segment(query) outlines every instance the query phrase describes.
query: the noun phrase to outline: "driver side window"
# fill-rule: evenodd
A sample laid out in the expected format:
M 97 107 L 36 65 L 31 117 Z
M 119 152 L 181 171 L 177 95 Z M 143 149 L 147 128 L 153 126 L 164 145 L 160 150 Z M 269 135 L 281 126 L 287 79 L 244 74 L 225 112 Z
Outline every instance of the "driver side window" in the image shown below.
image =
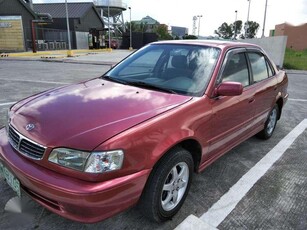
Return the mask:
M 227 60 L 227 61 L 226 65 L 222 74 L 222 82 L 232 81 L 233 82 L 240 82 L 244 87 L 250 85 L 249 75 L 247 63 L 246 58 L 244 53 L 238 53 L 231 55 Z

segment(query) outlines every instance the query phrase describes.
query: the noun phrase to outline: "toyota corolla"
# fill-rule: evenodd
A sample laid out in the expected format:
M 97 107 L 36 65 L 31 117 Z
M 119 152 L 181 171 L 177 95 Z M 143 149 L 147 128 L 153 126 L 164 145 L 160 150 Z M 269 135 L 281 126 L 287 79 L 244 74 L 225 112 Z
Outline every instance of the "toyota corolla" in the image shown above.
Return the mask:
M 240 143 L 255 135 L 268 140 L 273 134 L 277 121 L 279 120 L 288 97 L 287 89 L 288 81 L 286 72 L 277 68 L 262 49 L 255 45 L 224 41 L 164 41 L 150 44 L 132 54 L 99 78 L 47 91 L 22 100 L 11 107 L 8 112 L 7 125 L 0 130 L 0 173 L 19 196 L 27 194 L 50 211 L 72 220 L 89 223 L 100 221 L 137 204 L 144 215 L 158 222 L 170 219 L 178 212 L 188 193 L 194 173 L 200 172 L 217 159 Z

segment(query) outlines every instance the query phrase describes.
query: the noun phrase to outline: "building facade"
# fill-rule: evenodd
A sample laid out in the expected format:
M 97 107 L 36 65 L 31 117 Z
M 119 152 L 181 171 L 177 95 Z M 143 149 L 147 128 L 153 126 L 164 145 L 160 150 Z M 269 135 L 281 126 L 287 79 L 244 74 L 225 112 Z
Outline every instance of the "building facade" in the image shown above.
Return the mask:
M 0 52 L 15 52 L 33 50 L 43 50 L 68 49 L 68 42 L 65 3 L 33 4 L 31 0 L 0 0 Z M 84 3 L 68 3 L 69 21 L 72 49 L 100 48 L 104 45 L 102 41 L 104 30 L 104 23 L 93 2 L 86 2 Z
M 171 26 L 171 30 L 170 33 L 173 37 L 183 39 L 181 38 L 188 34 L 188 28 L 184 27 L 175 26 Z
M 137 21 L 132 21 L 133 25 L 134 23 L 138 29 L 139 30 L 143 32 L 154 32 L 156 29 L 160 24 L 158 21 L 149 16 L 145 16 L 147 17 L 143 17 L 141 20 Z
M 288 37 L 287 42 L 287 48 L 289 48 L 298 51 L 306 50 L 307 48 L 307 23 L 298 26 L 294 26 L 288 23 L 284 23 L 275 26 L 275 30 L 272 30 L 270 34 L 272 35 L 270 36 L 286 36 Z
M 73 49 L 101 48 L 104 45 L 102 44 L 104 29 L 104 25 L 103 21 L 96 8 L 94 4 L 90 2 L 86 2 L 82 3 L 67 3 L 69 18 L 69 24 L 71 35 L 71 44 Z M 67 40 L 67 29 L 66 12 L 65 3 L 51 3 L 47 4 L 33 4 L 34 11 L 41 13 L 49 13 L 52 17 L 53 23 L 49 23 L 44 25 L 39 25 L 38 28 L 39 34 L 38 32 L 39 39 L 48 45 L 50 43 L 51 45 L 53 41 L 59 41 L 63 46 Z
M 37 16 L 31 9 L 30 5 L 25 2 L 26 1 L 20 0 L 1 0 L 0 3 L 0 51 L 26 51 L 28 43 L 32 40 L 31 29 L 31 21 L 37 18 Z

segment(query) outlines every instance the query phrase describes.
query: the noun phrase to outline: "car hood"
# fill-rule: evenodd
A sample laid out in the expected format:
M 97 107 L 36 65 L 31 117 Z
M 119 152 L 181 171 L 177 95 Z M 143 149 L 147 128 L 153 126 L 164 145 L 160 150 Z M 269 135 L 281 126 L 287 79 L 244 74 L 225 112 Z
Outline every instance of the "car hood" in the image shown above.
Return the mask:
M 191 97 L 159 92 L 111 82 L 101 79 L 95 79 L 89 81 L 64 87 L 43 93 L 20 102 L 13 107 L 13 114 L 11 117 L 11 123 L 21 134 L 34 141 L 42 145 L 50 147 L 67 147 L 91 151 L 100 144 L 115 135 L 125 130 L 157 115 L 182 104 L 190 100 Z M 26 130 L 27 124 L 34 124 L 33 130 Z

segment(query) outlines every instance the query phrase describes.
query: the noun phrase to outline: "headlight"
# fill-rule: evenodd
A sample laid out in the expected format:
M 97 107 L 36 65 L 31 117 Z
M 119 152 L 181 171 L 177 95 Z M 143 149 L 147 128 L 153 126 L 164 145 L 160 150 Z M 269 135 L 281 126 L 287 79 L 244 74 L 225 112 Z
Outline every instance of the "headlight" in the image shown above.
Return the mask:
M 85 172 L 91 173 L 95 173 L 106 172 L 116 170 L 121 168 L 123 162 L 124 154 L 122 150 L 113 150 L 115 151 L 99 152 L 92 153 L 88 160 L 86 165 Z
M 124 154 L 122 150 L 118 150 L 102 152 L 93 152 L 93 153 L 75 150 L 63 148 L 58 148 L 53 150 L 49 156 L 48 160 L 59 165 L 77 170 L 86 172 L 91 173 L 101 173 L 116 170 L 121 168 L 123 162 Z

